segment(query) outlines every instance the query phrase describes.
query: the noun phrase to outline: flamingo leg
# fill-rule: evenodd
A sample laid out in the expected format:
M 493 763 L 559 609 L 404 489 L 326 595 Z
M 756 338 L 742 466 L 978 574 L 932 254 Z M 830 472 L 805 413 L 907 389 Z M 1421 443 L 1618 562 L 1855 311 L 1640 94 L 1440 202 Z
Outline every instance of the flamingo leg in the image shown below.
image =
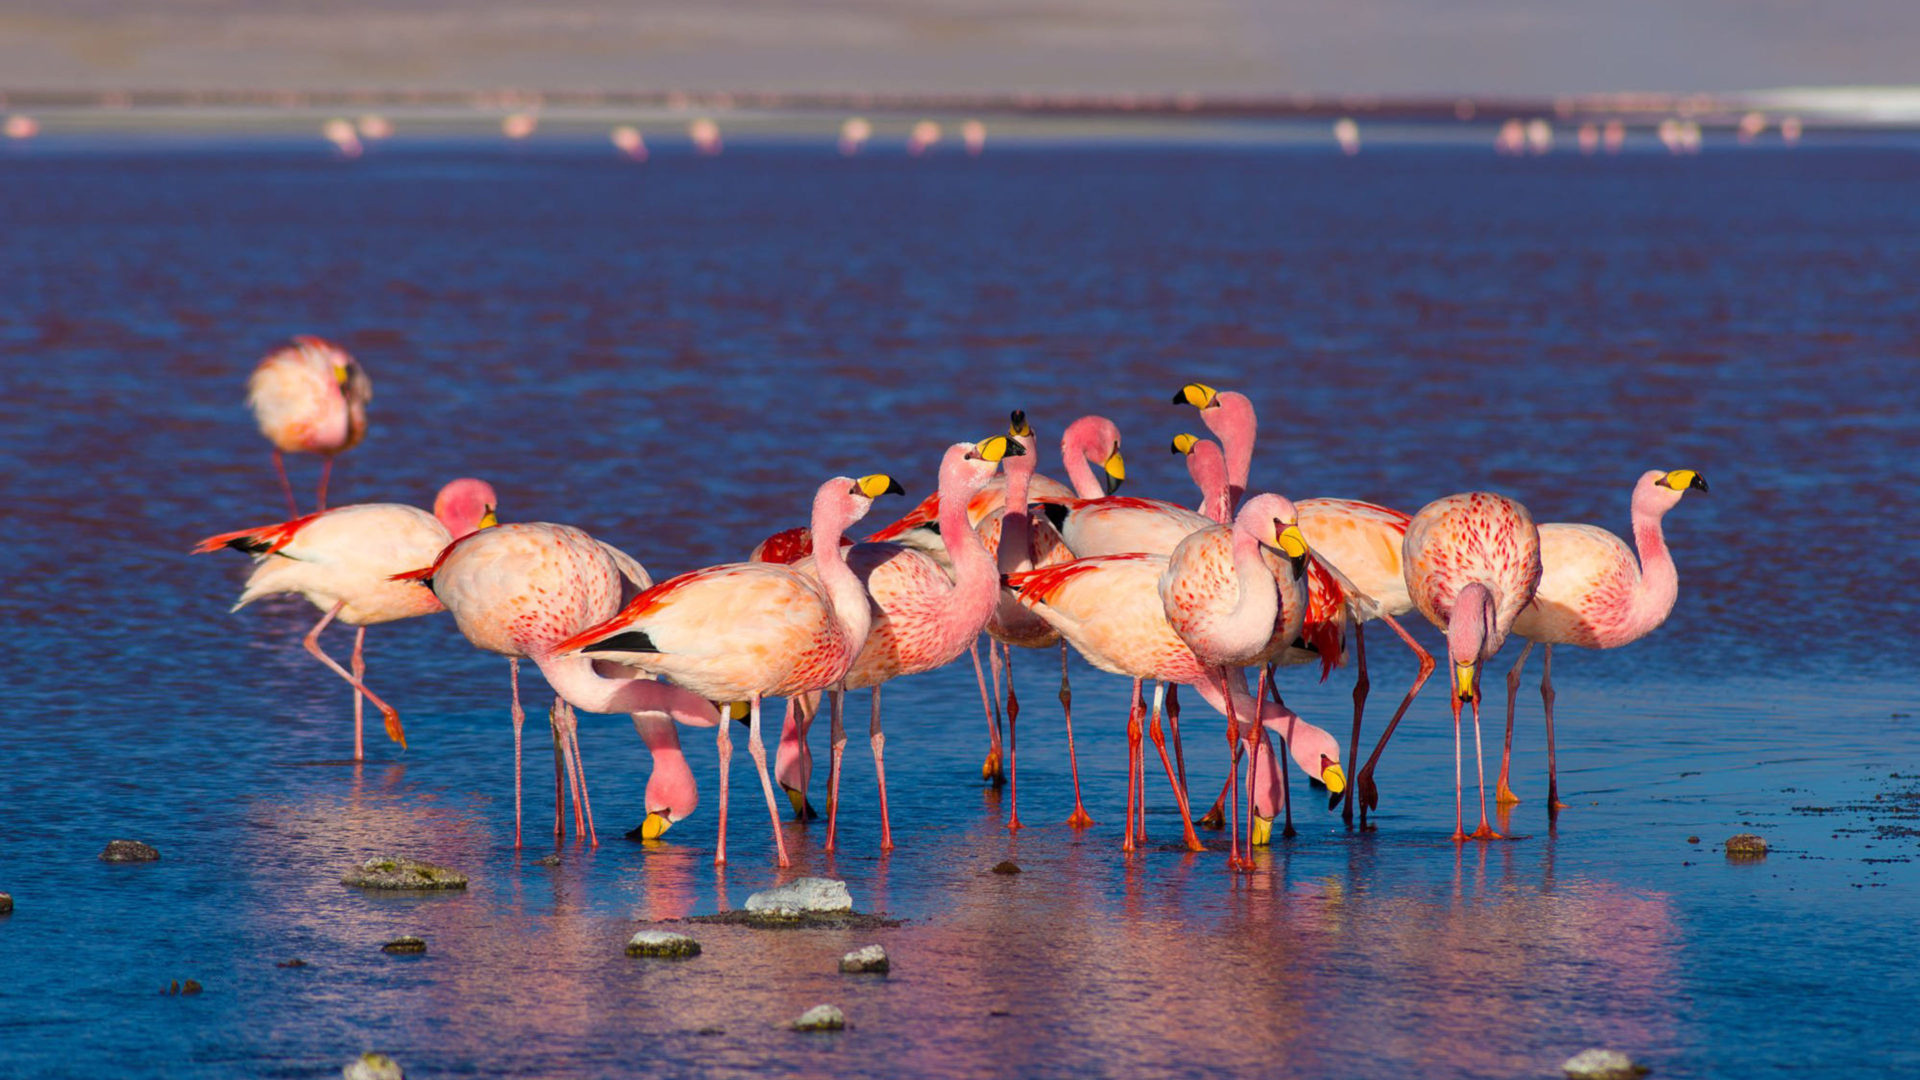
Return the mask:
M 1366 813 L 1378 807 L 1378 794 L 1373 779 L 1373 772 L 1387 742 L 1407 712 L 1419 691 L 1435 669 L 1435 660 L 1392 616 L 1382 614 L 1380 618 L 1412 649 L 1419 661 L 1419 672 L 1366 762 L 1355 775 L 1354 785 L 1360 805 L 1361 824 L 1364 828 Z
M 750 724 L 748 752 L 757 769 L 766 801 L 775 840 L 778 864 L 782 869 L 791 865 L 786 850 L 774 788 L 768 767 L 761 729 L 761 696 L 756 693 L 751 700 Z
M 284 464 L 283 453 L 276 447 L 272 453 L 272 460 L 286 499 L 289 513 L 289 519 L 300 516 Z
M 1501 766 L 1497 782 L 1496 799 L 1498 804 L 1504 806 L 1515 804 L 1522 800 L 1509 787 L 1511 750 L 1517 697 L 1524 666 L 1534 645 L 1533 641 L 1527 641 L 1516 662 L 1507 675 L 1507 706 L 1505 734 Z
M 1223 697 L 1226 705 L 1227 719 L 1227 734 L 1230 753 L 1230 764 L 1228 785 L 1230 790 L 1227 800 L 1231 816 L 1229 824 L 1230 850 L 1228 865 L 1230 870 L 1251 869 L 1250 850 L 1247 859 L 1243 860 L 1240 853 L 1240 807 L 1239 790 L 1240 732 L 1232 695 L 1223 670 L 1222 679 Z
M 994 688 L 990 694 L 986 676 L 983 672 L 978 651 L 978 636 L 969 649 L 975 672 L 989 731 L 990 748 L 981 770 L 982 779 L 997 785 L 1001 778 L 1001 752 L 1002 742 L 999 716 L 997 706 L 998 691 L 997 671 Z M 993 642 L 988 638 L 990 659 L 992 659 Z
M 1491 839 L 1502 839 L 1501 835 L 1493 830 L 1488 823 L 1486 815 L 1486 794 L 1484 782 L 1484 767 L 1479 714 L 1482 695 L 1477 688 L 1472 703 L 1472 716 L 1475 730 L 1476 768 L 1478 780 L 1480 811 L 1480 825 L 1472 835 L 1474 839 L 1486 840 Z
M 524 714 L 519 698 L 518 675 L 518 658 L 510 658 L 510 681 L 512 689 L 512 701 L 511 712 L 514 739 L 515 821 L 515 849 L 522 847 L 521 835 L 522 805 L 522 729 L 524 721 Z
M 830 753 L 828 830 L 824 850 L 835 851 L 837 834 L 837 813 L 839 802 L 841 770 L 842 759 L 847 741 L 844 723 L 845 690 L 836 689 L 829 692 L 830 704 Z
M 1546 719 L 1546 731 L 1549 777 L 1548 807 L 1550 819 L 1556 817 L 1558 811 L 1566 806 L 1558 800 L 1553 717 L 1553 706 L 1556 695 L 1551 685 L 1551 667 L 1552 645 L 1548 644 L 1544 651 L 1544 670 L 1541 691 Z
M 890 851 L 893 847 L 891 836 L 883 756 L 885 737 L 881 729 L 881 684 L 876 684 L 871 690 L 870 743 L 875 763 L 882 824 L 881 850 Z
M 584 770 L 584 760 L 578 737 L 577 713 L 569 702 L 565 707 L 568 721 L 568 736 L 579 785 L 576 822 L 580 813 L 584 814 L 589 845 L 597 848 L 597 832 L 592 813 L 590 796 Z
M 349 672 L 326 654 L 319 644 L 319 636 L 344 608 L 344 600 L 335 604 L 306 635 L 303 643 L 306 650 L 343 679 L 353 686 L 357 693 L 365 695 L 382 713 L 389 738 L 400 743 L 404 749 L 406 745 L 404 735 L 397 712 L 371 691 L 359 677 Z
M 1168 684 L 1163 681 L 1157 685 L 1151 714 L 1150 735 L 1161 759 L 1169 781 L 1173 788 L 1177 807 L 1181 815 L 1185 843 L 1189 851 L 1205 850 L 1194 832 L 1184 782 L 1176 776 L 1160 721 L 1163 702 L 1168 694 Z
M 719 779 L 718 818 L 718 833 L 714 865 L 724 865 L 726 861 L 726 837 L 729 794 L 729 778 L 732 744 L 729 730 L 731 721 L 723 714 L 717 728 L 716 743 Z
M 1354 617 L 1350 604 L 1348 608 L 1349 621 L 1353 628 L 1356 657 L 1357 674 L 1353 694 L 1354 708 L 1352 730 L 1347 761 L 1350 766 L 1358 757 L 1364 705 L 1370 690 L 1370 685 L 1364 643 L 1364 624 Z M 1342 795 L 1335 797 L 1336 801 L 1343 802 L 1343 820 L 1350 828 L 1354 820 L 1354 804 L 1353 785 L 1349 784 Z
M 1139 752 L 1141 733 L 1139 713 L 1140 678 L 1134 678 L 1130 698 L 1127 730 L 1128 746 L 1128 796 L 1125 827 L 1123 831 L 1123 854 L 1135 851 L 1135 829 L 1138 794 L 1134 762 Z
M 1291 743 L 1294 737 L 1297 714 L 1288 718 L 1288 731 L 1276 754 L 1267 742 L 1267 731 L 1264 724 L 1256 724 L 1256 737 L 1262 750 L 1274 756 L 1277 780 L 1279 784 L 1284 817 L 1283 838 L 1291 838 L 1297 835 L 1291 816 L 1289 760 Z M 1277 688 L 1277 681 L 1273 679 L 1274 667 L 1268 664 L 1263 670 L 1260 678 L 1264 685 L 1263 690 L 1278 706 L 1285 707 Z
M 1465 842 L 1467 835 L 1464 830 L 1462 780 L 1460 722 L 1460 701 L 1457 694 L 1450 692 L 1448 696 L 1452 707 L 1456 770 L 1456 830 L 1452 837 L 1456 844 Z
M 554 766 L 554 837 L 556 844 L 564 842 L 564 817 L 567 781 L 572 777 L 571 769 L 568 763 L 568 748 L 560 729 L 555 709 L 550 706 L 549 720 Z
M 1137 824 L 1136 837 L 1138 845 L 1145 845 L 1147 837 L 1145 797 L 1144 739 L 1136 738 L 1133 754 L 1133 765 L 1134 781 L 1138 794 L 1136 809 Z M 1136 695 L 1136 703 L 1139 721 L 1136 725 L 1136 732 L 1144 736 L 1144 722 L 1148 711 L 1143 687 Z
M 1070 766 L 1074 788 L 1075 808 L 1067 821 L 1068 826 L 1075 828 L 1087 828 L 1095 823 L 1085 809 L 1081 795 L 1076 752 L 1071 719 L 1071 692 L 1068 680 L 1068 666 L 1067 643 L 1063 640 L 1061 644 L 1061 684 L 1058 696 L 1063 708 L 1067 736 Z
M 323 459 L 323 467 L 317 491 L 317 503 L 316 512 L 322 512 L 326 510 L 328 487 L 333 460 L 332 455 L 325 455 Z
M 1018 818 L 1017 752 L 1016 724 L 1020 706 L 1014 688 L 1010 645 L 992 642 L 990 638 L 989 651 L 993 650 L 996 644 L 1004 653 L 1004 664 L 1006 675 L 1007 760 L 1010 785 L 1010 812 L 1008 827 L 1009 831 L 1016 831 L 1023 827 Z
M 1179 726 L 1178 683 L 1165 685 L 1166 689 L 1166 708 L 1178 778 L 1178 783 L 1183 799 L 1188 797 L 1188 785 L 1184 765 L 1184 758 Z
M 356 689 L 354 697 L 354 748 L 353 761 L 359 762 L 364 760 L 363 737 L 363 718 L 365 697 Z M 351 671 L 356 679 L 363 679 L 365 670 L 364 651 L 364 642 L 366 629 L 363 625 L 356 630 L 355 642 L 351 660 Z

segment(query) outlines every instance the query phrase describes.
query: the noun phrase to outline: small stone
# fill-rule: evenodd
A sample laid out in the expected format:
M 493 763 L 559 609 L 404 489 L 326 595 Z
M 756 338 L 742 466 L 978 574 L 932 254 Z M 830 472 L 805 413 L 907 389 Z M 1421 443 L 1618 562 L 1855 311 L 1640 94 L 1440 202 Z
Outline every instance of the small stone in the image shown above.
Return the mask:
M 14 905 L 13 899 L 10 894 L 0 892 L 0 915 L 10 914 L 12 912 Z
M 1691 835 L 1687 837 L 1686 842 L 1690 844 L 1696 844 L 1700 843 L 1701 839 L 1698 835 Z
M 702 946 L 693 938 L 685 935 L 659 930 L 642 930 L 635 933 L 625 946 L 626 955 L 633 957 L 650 957 L 676 960 L 693 958 L 701 954 Z
M 369 858 L 342 878 L 342 884 L 358 888 L 380 890 L 446 890 L 467 888 L 467 875 L 438 865 L 397 857 Z
M 877 944 L 873 944 L 845 954 L 840 960 L 839 970 L 844 973 L 887 973 L 890 969 L 890 961 L 883 947 Z
M 404 1072 L 398 1064 L 385 1054 L 368 1052 L 346 1065 L 342 1071 L 343 1080 L 404 1080 Z
M 846 1023 L 844 1013 L 834 1005 L 822 1004 L 809 1009 L 792 1023 L 792 1028 L 797 1031 L 828 1031 L 845 1029 Z
M 305 960 L 298 958 L 295 958 L 279 962 L 275 966 L 282 968 L 301 968 L 308 966 Z
M 1648 1073 L 1651 1069 L 1634 1061 L 1622 1052 L 1591 1047 L 1564 1062 L 1562 1068 L 1571 1080 L 1633 1080 Z
M 797 919 L 811 914 L 828 913 L 847 913 L 853 911 L 853 902 L 845 882 L 831 879 L 807 877 L 748 896 L 744 906 L 746 911 L 772 917 Z
M 1022 868 L 1011 860 L 1007 860 L 999 863 L 994 866 L 990 872 L 1003 875 L 1012 875 L 1022 873 Z
M 100 860 L 110 862 L 142 862 L 155 861 L 160 858 L 159 852 L 150 845 L 137 841 L 115 839 L 109 842 L 99 856 Z
M 381 946 L 381 951 L 392 954 L 424 954 L 427 950 L 427 944 L 423 939 L 412 936 L 404 936 L 385 943 Z
M 1752 859 L 1763 858 L 1768 852 L 1767 842 L 1761 837 L 1753 834 L 1738 834 L 1726 839 L 1724 846 L 1725 855 L 1733 859 Z
M 545 867 L 558 867 L 561 863 L 561 857 L 557 854 L 551 854 L 535 861 L 534 865 Z
M 181 995 L 196 995 L 202 993 L 204 987 L 194 979 L 187 979 L 181 984 Z

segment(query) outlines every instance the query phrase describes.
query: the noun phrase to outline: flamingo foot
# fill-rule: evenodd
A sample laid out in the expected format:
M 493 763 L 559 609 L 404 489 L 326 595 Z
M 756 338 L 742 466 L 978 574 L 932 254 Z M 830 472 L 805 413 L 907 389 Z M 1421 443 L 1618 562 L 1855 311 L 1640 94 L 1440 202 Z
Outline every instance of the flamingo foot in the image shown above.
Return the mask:
M 1077 829 L 1084 829 L 1094 826 L 1095 822 L 1087 812 L 1083 806 L 1077 805 L 1075 809 L 1066 822 L 1068 826 Z
M 1505 836 L 1493 830 L 1487 823 L 1483 822 L 1480 826 L 1469 838 L 1483 841 L 1508 839 Z
M 981 778 L 996 788 L 1004 785 L 1007 779 L 1001 752 L 998 747 L 993 747 L 988 753 L 981 768 Z
M 1510 806 L 1515 805 L 1522 801 L 1520 797 L 1511 790 L 1504 780 L 1497 785 L 1496 796 L 1497 803 L 1502 806 Z
M 1568 804 L 1555 801 L 1550 804 L 1550 809 L 1556 812 L 1568 808 Z
M 1224 814 L 1221 806 L 1217 803 L 1207 814 L 1194 822 L 1196 827 L 1214 830 L 1220 830 L 1225 828 Z
M 1456 844 L 1464 844 L 1470 837 L 1458 827 L 1452 835 L 1451 840 Z

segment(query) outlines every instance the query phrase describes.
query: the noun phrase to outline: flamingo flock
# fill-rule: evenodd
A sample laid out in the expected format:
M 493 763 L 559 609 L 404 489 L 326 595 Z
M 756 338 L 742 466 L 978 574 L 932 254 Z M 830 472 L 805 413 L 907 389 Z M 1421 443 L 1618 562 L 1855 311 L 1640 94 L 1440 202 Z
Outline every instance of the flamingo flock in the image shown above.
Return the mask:
M 811 819 L 809 730 L 824 698 L 830 719 L 825 850 L 839 846 L 847 692 L 868 689 L 880 850 L 893 848 L 880 699 L 885 684 L 971 657 L 989 730 L 982 779 L 1011 785 L 1008 829 L 1020 830 L 1015 649 L 1060 649 L 1060 699 L 1073 776 L 1072 828 L 1090 828 L 1074 750 L 1068 648 L 1099 670 L 1130 679 L 1124 853 L 1147 843 L 1145 742 L 1151 741 L 1172 792 L 1186 849 L 1205 851 L 1197 828 L 1228 828 L 1228 866 L 1249 869 L 1253 849 L 1294 833 L 1289 773 L 1297 765 L 1351 824 L 1377 808 L 1380 757 L 1437 664 L 1399 619 L 1416 611 L 1447 637 L 1448 699 L 1455 734 L 1456 841 L 1500 839 L 1488 820 L 1479 716 L 1485 667 L 1511 635 L 1526 641 L 1507 677 L 1508 715 L 1495 800 L 1509 803 L 1516 691 L 1533 644 L 1544 644 L 1549 816 L 1559 812 L 1550 670 L 1554 645 L 1618 649 L 1659 627 L 1677 600 L 1678 577 L 1660 525 L 1665 514 L 1706 481 L 1691 469 L 1647 471 L 1632 489 L 1633 545 L 1594 525 L 1538 523 L 1518 500 L 1485 490 L 1443 496 L 1411 514 L 1344 496 L 1294 500 L 1253 480 L 1257 416 L 1246 395 L 1190 382 L 1171 401 L 1193 409 L 1213 439 L 1182 432 L 1171 439 L 1197 490 L 1178 501 L 1116 494 L 1127 475 L 1117 425 L 1092 415 L 1065 425 L 1059 444 L 1067 484 L 1039 473 L 1041 440 L 1024 412 L 1013 410 L 1006 432 L 947 446 L 932 495 L 861 542 L 848 535 L 882 496 L 906 493 L 888 473 L 824 478 L 813 489 L 807 525 L 774 531 L 745 558 L 656 580 L 637 559 L 573 526 L 499 522 L 495 489 L 474 477 L 446 483 L 430 512 L 399 504 L 325 505 L 333 458 L 365 438 L 372 387 L 362 366 L 336 344 L 303 336 L 259 362 L 248 395 L 289 507 L 288 519 L 208 536 L 194 552 L 236 548 L 254 560 L 236 609 L 272 593 L 305 596 L 323 615 L 303 639 L 306 650 L 354 689 L 354 761 L 363 760 L 362 702 L 372 701 L 391 740 L 407 746 L 398 711 L 366 685 L 365 627 L 445 610 L 474 647 L 508 658 L 514 750 L 515 846 L 523 842 L 521 660 L 533 662 L 554 692 L 555 842 L 563 840 L 569 803 L 576 840 L 598 843 L 575 711 L 628 713 L 654 761 L 639 838 L 656 841 L 698 807 L 697 785 L 679 742 L 680 727 L 713 728 L 719 761 L 715 863 L 725 863 L 733 722 L 742 721 L 782 867 L 789 863 L 776 781 L 798 821 Z M 1363 764 L 1357 764 L 1369 683 L 1363 626 L 1378 619 L 1411 649 L 1419 670 Z M 1224 720 L 1228 780 L 1207 815 L 1192 814 L 1178 707 L 1184 687 Z M 1356 673 L 1347 746 L 1285 705 L 1278 669 L 1317 664 L 1323 679 L 1352 656 Z M 316 453 L 324 460 L 314 511 L 299 513 L 283 454 Z M 1479 826 L 1467 832 L 1462 712 L 1472 718 Z M 333 622 L 357 627 L 349 669 L 319 644 Z M 767 698 L 785 698 L 776 760 L 769 766 L 762 715 Z

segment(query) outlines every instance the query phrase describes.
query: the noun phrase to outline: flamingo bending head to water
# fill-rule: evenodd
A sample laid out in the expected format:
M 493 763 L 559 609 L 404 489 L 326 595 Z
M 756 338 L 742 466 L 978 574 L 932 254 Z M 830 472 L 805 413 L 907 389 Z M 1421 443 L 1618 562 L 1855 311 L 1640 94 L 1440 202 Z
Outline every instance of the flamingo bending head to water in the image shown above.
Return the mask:
M 317 510 L 324 511 L 333 457 L 357 445 L 366 436 L 367 408 L 372 396 L 371 383 L 360 363 L 340 347 L 318 337 L 301 336 L 262 359 L 248 381 L 248 402 L 262 433 L 273 446 L 273 462 L 293 517 L 299 513 L 284 466 L 283 453 L 310 453 L 322 455 L 324 462 L 317 495 Z
M 432 594 L 392 580 L 393 575 L 433 560 L 449 543 L 495 523 L 496 496 L 490 484 L 465 477 L 446 484 L 437 495 L 433 514 L 402 504 L 357 504 L 296 518 L 287 522 L 215 535 L 200 541 L 192 551 L 202 553 L 229 547 L 252 555 L 256 563 L 233 610 L 269 594 L 301 594 L 325 614 L 304 639 L 306 650 L 355 688 L 353 761 L 363 760 L 363 698 L 372 700 L 383 716 L 388 736 L 405 747 L 404 732 L 397 712 L 364 685 L 365 627 L 444 610 Z M 319 635 L 335 620 L 357 628 L 350 672 L 342 667 L 319 646 Z
M 1616 649 L 1645 637 L 1665 621 L 1677 599 L 1678 573 L 1664 537 L 1661 520 L 1690 491 L 1708 492 L 1706 480 L 1693 470 L 1648 470 L 1636 481 L 1631 498 L 1631 519 L 1637 555 L 1619 536 L 1593 525 L 1548 522 L 1538 526 L 1543 570 L 1534 601 L 1515 618 L 1512 632 L 1527 643 L 1507 678 L 1508 700 L 1507 727 L 1496 797 L 1503 805 L 1519 802 L 1508 785 L 1515 702 L 1524 665 L 1535 642 L 1545 645 L 1545 668 L 1540 686 L 1546 721 L 1549 778 L 1548 803 L 1550 815 L 1559 809 L 1555 763 L 1551 660 L 1556 643 L 1594 649 Z

